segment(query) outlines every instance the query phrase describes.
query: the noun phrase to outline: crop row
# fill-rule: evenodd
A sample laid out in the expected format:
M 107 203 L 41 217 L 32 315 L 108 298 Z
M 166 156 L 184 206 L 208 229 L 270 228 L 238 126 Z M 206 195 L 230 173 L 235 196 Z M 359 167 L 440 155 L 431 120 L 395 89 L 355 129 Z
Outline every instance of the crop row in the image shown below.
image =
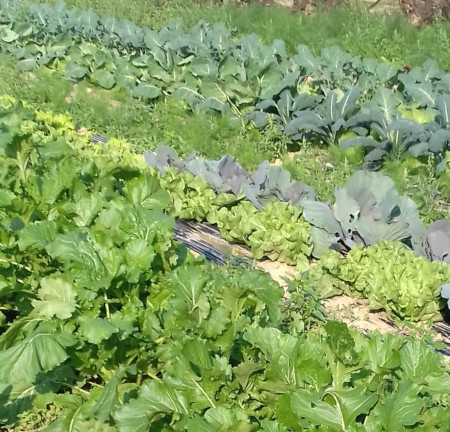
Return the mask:
M 316 200 L 313 188 L 301 183 L 291 181 L 289 173 L 281 168 L 262 163 L 255 173 L 249 174 L 229 155 L 218 161 L 209 161 L 192 155 L 183 162 L 171 148 L 163 147 L 154 152 L 146 151 L 145 158 L 149 165 L 158 169 L 161 175 L 161 184 L 171 197 L 169 212 L 179 218 L 205 221 L 217 225 L 223 238 L 248 245 L 256 259 L 264 257 L 294 265 L 304 272 L 308 267 L 308 258 L 321 258 L 318 271 L 321 276 L 326 275 L 326 284 L 330 283 L 329 275 L 333 275 L 332 286 L 339 287 L 338 279 L 346 282 L 348 290 L 369 299 L 372 307 L 386 309 L 392 317 L 422 322 L 439 317 L 439 310 L 444 307 L 440 294 L 440 286 L 450 281 L 450 220 L 437 221 L 425 230 L 414 202 L 409 198 L 398 195 L 391 179 L 378 173 L 358 171 L 342 189 L 336 189 L 333 206 Z M 328 250 L 344 252 L 348 258 L 334 265 L 332 271 L 327 263 L 336 259 Z M 378 272 L 372 267 L 376 261 L 382 263 Z M 365 276 L 365 270 L 376 272 Z M 391 269 L 386 276 L 385 268 Z
M 319 56 L 314 56 L 306 46 L 299 46 L 295 56 L 287 56 L 282 41 L 276 41 L 270 46 L 265 46 L 253 35 L 238 38 L 222 24 L 208 25 L 201 22 L 185 34 L 179 24 L 172 24 L 158 31 L 137 26 L 127 21 L 96 15 L 93 11 L 69 10 L 64 5 L 26 4 L 13 0 L 1 2 L 0 11 L 0 47 L 19 59 L 19 69 L 26 70 L 43 65 L 63 70 L 67 78 L 78 80 L 87 77 L 107 90 L 115 86 L 126 88 L 136 97 L 149 101 L 167 95 L 187 101 L 193 110 L 231 111 L 236 115 L 245 115 L 259 127 L 276 126 L 294 142 L 307 141 L 339 144 L 343 147 L 362 146 L 368 149 L 366 159 L 372 168 L 380 167 L 380 161 L 392 152 L 400 153 L 408 151 L 414 156 L 433 155 L 437 157 L 438 171 L 444 168 L 443 155 L 450 144 L 450 74 L 439 70 L 436 63 L 430 60 L 421 67 L 407 72 L 386 64 L 349 55 L 337 47 L 325 48 Z
M 444 369 L 442 357 L 424 342 L 398 335 L 369 334 L 368 338 L 349 330 L 343 323 L 327 321 L 314 295 L 298 291 L 294 282 L 291 287 L 291 301 L 283 301 L 283 290 L 265 274 L 248 268 L 221 269 L 190 257 L 182 246 L 173 241 L 174 219 L 162 212 L 172 201 L 141 158 L 129 152 L 121 141 L 111 140 L 103 145 L 91 145 L 88 136 L 77 136 L 68 116 L 32 111 L 9 98 L 0 99 L 1 148 L 0 225 L 1 244 L 0 251 L 0 386 L 2 393 L 0 416 L 1 427 L 35 428 L 34 418 L 48 431 L 91 430 L 133 432 L 153 429 L 196 431 L 226 428 L 231 430 L 279 432 L 323 430 L 337 432 L 344 429 L 364 431 L 420 430 L 439 431 L 450 421 L 449 373 Z M 327 269 L 334 271 L 330 260 Z

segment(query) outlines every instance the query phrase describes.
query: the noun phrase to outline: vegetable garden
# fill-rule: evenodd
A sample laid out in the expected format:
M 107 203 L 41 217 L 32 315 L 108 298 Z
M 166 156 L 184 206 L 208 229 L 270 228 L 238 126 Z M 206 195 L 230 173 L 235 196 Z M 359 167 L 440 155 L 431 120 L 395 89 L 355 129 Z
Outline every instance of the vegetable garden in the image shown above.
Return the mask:
M 186 121 L 225 122 L 226 128 L 267 143 L 270 160 L 241 164 L 230 154 L 213 157 L 213 150 L 196 153 L 180 139 L 170 146 L 156 140 L 135 144 L 77 122 L 79 118 L 46 106 L 13 89 L 0 98 L 0 423 L 6 431 L 272 431 L 372 432 L 413 431 L 450 431 L 450 371 L 447 344 L 437 341 L 431 325 L 445 321 L 450 309 L 450 72 L 439 67 L 437 58 L 405 70 L 403 66 L 349 54 L 335 45 L 316 53 L 304 44 L 291 53 L 280 39 L 264 45 L 256 35 L 243 35 L 223 23 L 201 22 L 187 30 L 178 22 L 157 29 L 63 5 L 9 0 L 0 2 L 0 50 L 22 80 L 45 79 L 49 86 L 62 82 L 73 90 L 87 84 L 106 98 L 116 93 L 155 123 L 161 106 L 182 108 Z M 251 261 L 230 258 L 220 265 L 193 253 L 173 235 L 179 220 L 214 225 L 226 241 L 247 247 L 254 261 L 270 260 L 291 266 L 297 275 L 281 286 Z M 327 315 L 321 301 L 344 294 L 366 299 L 371 310 L 382 311 L 398 330 L 392 333 L 361 332 Z M 316 151 L 334 160 L 318 177 L 298 176 L 292 160 L 310 169 L 315 162 L 300 159 Z M 182 124 L 178 130 L 162 125 L 168 135 L 182 134 Z M 324 188 L 333 175 L 337 183 Z M 431 189 L 427 204 L 421 199 Z

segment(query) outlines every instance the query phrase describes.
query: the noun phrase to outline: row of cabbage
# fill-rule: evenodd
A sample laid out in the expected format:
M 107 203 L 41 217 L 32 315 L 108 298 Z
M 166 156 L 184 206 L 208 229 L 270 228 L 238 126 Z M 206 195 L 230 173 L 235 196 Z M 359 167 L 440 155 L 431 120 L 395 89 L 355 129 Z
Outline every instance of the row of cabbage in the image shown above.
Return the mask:
M 440 292 L 447 292 L 450 279 L 450 220 L 440 220 L 425 228 L 414 202 L 409 198 L 398 194 L 391 179 L 378 173 L 359 171 L 352 176 L 344 187 L 335 189 L 335 202 L 331 205 L 317 200 L 313 188 L 303 183 L 292 181 L 290 173 L 278 166 L 270 166 L 266 160 L 253 174 L 247 172 L 229 155 L 218 161 L 211 161 L 192 155 L 182 161 L 173 149 L 164 146 L 154 152 L 148 151 L 143 155 L 150 166 L 159 170 L 163 187 L 171 196 L 170 212 L 179 218 L 205 221 L 217 225 L 226 240 L 247 244 L 257 260 L 264 257 L 294 265 L 300 270 L 305 271 L 311 258 L 320 258 L 320 265 L 313 270 L 312 280 L 316 287 L 321 287 L 324 295 L 333 295 L 342 288 L 342 281 L 350 291 L 368 298 L 373 308 L 385 308 L 391 316 L 416 321 L 424 321 L 439 318 L 439 310 L 444 307 Z M 338 259 L 343 255 L 348 257 L 344 260 Z
M 0 48 L 17 57 L 20 70 L 27 70 L 40 66 L 47 66 L 64 71 L 66 77 L 75 80 L 86 78 L 107 89 L 117 86 L 128 89 L 135 97 L 150 101 L 168 95 L 188 102 L 193 110 L 231 111 L 236 115 L 249 117 L 258 127 L 277 127 L 294 142 L 303 140 L 339 144 L 343 147 L 362 146 L 368 149 L 366 159 L 372 168 L 379 167 L 380 161 L 392 151 L 408 151 L 414 156 L 437 155 L 438 171 L 444 168 L 443 155 L 450 144 L 450 74 L 443 71 L 432 60 L 408 72 L 374 60 L 351 56 L 337 47 L 326 48 L 317 57 L 305 46 L 299 46 L 295 55 L 287 55 L 283 41 L 278 40 L 266 47 L 253 35 L 240 37 L 222 24 L 209 25 L 201 22 L 186 33 L 179 24 L 173 23 L 159 30 L 136 26 L 131 22 L 110 17 L 101 17 L 91 10 L 67 9 L 64 4 L 23 3 L 18 0 L 2 0 L 0 8 Z

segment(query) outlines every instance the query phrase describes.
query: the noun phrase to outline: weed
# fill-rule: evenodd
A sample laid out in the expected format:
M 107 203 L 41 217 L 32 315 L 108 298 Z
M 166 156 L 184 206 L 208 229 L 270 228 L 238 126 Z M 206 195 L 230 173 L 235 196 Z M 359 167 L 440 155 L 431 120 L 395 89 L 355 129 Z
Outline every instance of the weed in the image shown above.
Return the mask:
M 284 158 L 283 167 L 289 171 L 294 179 L 308 184 L 314 187 L 319 200 L 324 201 L 333 201 L 333 192 L 335 187 L 342 187 L 354 171 L 357 168 L 350 164 L 348 160 L 344 158 L 341 162 L 336 162 L 331 155 L 329 151 L 315 147 L 308 147 L 304 146 L 300 151 L 293 154 L 288 158 Z
M 418 207 L 420 215 L 425 224 L 430 224 L 436 220 L 450 217 L 450 209 L 449 204 L 441 194 L 442 185 L 440 183 L 440 179 L 436 177 L 436 170 L 433 158 L 429 157 L 421 161 L 415 158 L 409 158 L 401 160 L 390 160 L 386 161 L 383 167 L 383 173 L 390 176 L 393 180 L 399 193 L 408 196 L 414 200 Z

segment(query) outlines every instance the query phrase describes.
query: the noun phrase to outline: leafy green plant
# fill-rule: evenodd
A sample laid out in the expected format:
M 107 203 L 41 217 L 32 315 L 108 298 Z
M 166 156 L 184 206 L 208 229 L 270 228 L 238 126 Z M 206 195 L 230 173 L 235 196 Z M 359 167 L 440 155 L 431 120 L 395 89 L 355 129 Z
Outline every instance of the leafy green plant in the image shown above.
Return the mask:
M 320 264 L 330 274 L 346 282 L 350 290 L 369 299 L 371 309 L 385 309 L 394 318 L 398 318 L 424 322 L 438 318 L 438 313 L 443 307 L 443 303 L 440 297 L 440 287 L 450 278 L 450 266 L 440 261 L 431 262 L 424 258 L 415 256 L 413 252 L 406 250 L 399 242 L 387 242 L 383 240 L 374 245 L 364 249 L 360 247 L 353 248 L 345 258 L 333 251 L 329 251 L 322 256 Z
M 262 205 L 252 200 L 246 189 L 246 182 L 261 175 L 259 171 L 251 176 L 227 155 L 219 161 L 210 162 L 192 155 L 183 162 L 171 148 L 163 148 L 154 153 L 146 153 L 146 160 L 151 166 L 160 170 L 162 184 L 171 196 L 170 212 L 179 217 L 204 221 L 217 225 L 223 238 L 229 241 L 243 243 L 250 247 L 255 258 L 259 259 L 266 257 L 293 265 L 304 272 L 308 265 L 307 258 L 327 256 L 329 249 L 347 254 L 359 245 L 366 247 L 386 247 L 389 254 L 391 242 L 402 242 L 403 253 L 395 246 L 392 252 L 396 255 L 405 256 L 403 261 L 428 273 L 425 262 L 438 260 L 445 263 L 448 259 L 448 220 L 437 222 L 426 230 L 415 204 L 410 198 L 398 194 L 391 179 L 378 173 L 358 171 L 349 179 L 344 187 L 335 189 L 335 204 L 331 205 L 303 196 L 299 196 L 299 206 L 292 206 L 280 195 L 266 193 L 270 199 Z M 413 275 L 409 284 L 422 294 L 408 297 L 407 288 L 399 295 L 389 279 L 380 279 L 374 289 L 381 297 L 376 297 L 369 288 L 363 293 L 376 307 L 383 307 L 401 319 L 423 322 L 438 318 L 442 305 L 435 284 L 429 289 L 421 291 L 422 279 Z M 320 267 L 304 279 L 305 286 L 318 288 L 321 295 L 327 297 L 341 292 L 347 288 L 331 274 Z M 345 262 L 356 275 L 361 275 L 362 285 L 369 283 L 351 259 Z M 447 267 L 444 263 L 440 284 L 445 282 Z M 273 185 L 268 178 L 263 182 L 269 193 Z M 388 265 L 388 261 L 378 258 L 381 266 Z M 425 259 L 416 263 L 411 257 Z M 279 178 L 284 176 L 278 171 Z
M 160 180 L 163 188 L 170 193 L 171 203 L 167 210 L 176 217 L 208 222 L 217 225 L 223 238 L 229 241 L 243 243 L 250 247 L 255 258 L 260 259 L 264 257 L 294 265 L 304 266 L 307 262 L 307 257 L 311 254 L 312 244 L 309 232 L 309 226 L 301 216 L 302 211 L 300 207 L 277 201 L 268 202 L 262 211 L 258 211 L 256 207 L 248 201 L 243 201 L 244 197 L 241 193 L 237 197 L 230 193 L 222 193 L 217 195 L 206 181 L 200 177 L 196 177 L 188 172 L 178 173 L 173 169 L 166 169 Z
M 423 245 L 425 230 L 414 202 L 409 198 L 399 196 L 395 189 L 394 184 L 390 178 L 376 173 L 358 171 L 349 179 L 344 188 L 335 189 L 335 202 L 331 209 L 327 204 L 310 200 L 303 200 L 301 204 L 304 210 L 304 217 L 313 227 L 311 231 L 315 246 L 313 253 L 317 258 L 330 248 L 337 250 L 341 247 L 350 248 L 358 244 L 366 246 L 375 244 L 381 240 L 402 241 L 407 245 L 415 250 L 418 255 L 424 255 Z
M 66 5 L 83 9 L 91 8 L 100 15 L 106 14 L 127 19 L 139 25 L 155 28 L 162 28 L 174 19 L 181 19 L 185 29 L 189 29 L 201 19 L 210 22 L 226 22 L 229 27 L 238 29 L 241 35 L 255 33 L 268 45 L 275 39 L 285 40 L 289 52 L 293 54 L 299 44 L 307 45 L 315 52 L 332 45 L 338 45 L 354 55 L 359 55 L 402 66 L 406 65 L 419 66 L 430 57 L 435 59 L 441 67 L 448 70 L 450 65 L 448 61 L 450 31 L 447 23 L 438 21 L 432 25 L 425 26 L 418 30 L 411 25 L 403 14 L 386 15 L 375 13 L 368 13 L 365 7 L 356 3 L 344 4 L 331 10 L 324 11 L 317 7 L 312 17 L 299 13 L 292 14 L 288 8 L 272 6 L 268 7 L 253 2 L 236 5 L 232 2 L 223 2 L 187 0 L 173 0 L 169 2 L 162 2 L 158 0 L 149 0 L 143 3 L 138 0 L 125 1 L 121 0 L 112 0 L 106 4 L 101 0 L 68 0 Z M 44 2 L 54 4 L 58 0 L 47 0 Z
M 197 157 L 194 152 L 184 160 L 180 159 L 176 151 L 167 146 L 162 146 L 153 151 L 145 151 L 144 157 L 149 166 L 158 169 L 163 176 L 166 168 L 174 167 L 180 172 L 188 172 L 195 176 L 199 177 L 209 184 L 216 193 L 232 193 L 236 196 L 242 193 L 257 209 L 262 210 L 263 206 L 274 198 L 284 201 L 288 201 L 295 206 L 304 198 L 316 199 L 314 189 L 303 183 L 292 181 L 289 172 L 279 167 L 270 166 L 268 161 L 263 161 L 252 175 L 243 169 L 237 161 L 231 155 L 226 155 L 217 161 L 213 161 Z
M 427 256 L 431 261 L 441 261 L 450 264 L 450 220 L 438 220 L 429 226 L 426 233 L 425 245 Z

